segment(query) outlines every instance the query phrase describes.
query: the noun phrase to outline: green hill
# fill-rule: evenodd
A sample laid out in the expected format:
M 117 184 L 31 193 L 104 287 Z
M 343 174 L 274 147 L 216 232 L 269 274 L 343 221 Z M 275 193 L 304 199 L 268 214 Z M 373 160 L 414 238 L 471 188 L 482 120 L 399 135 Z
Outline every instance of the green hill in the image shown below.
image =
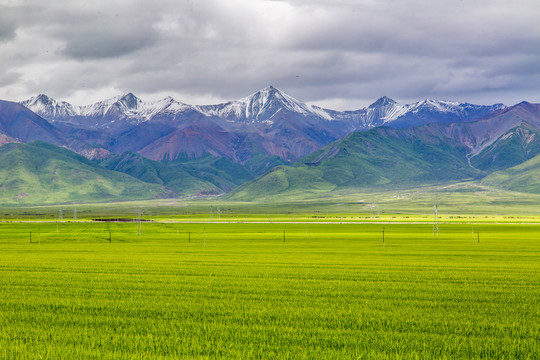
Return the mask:
M 482 184 L 509 190 L 521 192 L 540 194 L 540 155 L 537 156 L 523 163 L 511 168 L 493 173 L 482 180 Z
M 242 165 L 234 162 L 226 157 L 214 157 L 210 155 L 196 159 L 173 163 L 184 168 L 191 175 L 214 185 L 225 192 L 227 192 L 255 178 L 252 172 Z
M 131 152 L 125 152 L 124 154 L 112 157 L 99 164 L 107 169 L 122 172 L 130 175 L 142 181 L 155 184 L 163 185 L 181 195 L 206 194 L 218 194 L 223 191 L 212 183 L 192 175 L 185 169 L 181 165 L 159 162 L 148 159 L 139 154 Z
M 471 158 L 471 164 L 477 168 L 489 172 L 507 169 L 522 163 L 532 158 L 540 153 L 540 131 L 529 124 L 522 122 L 501 136 L 494 142 L 479 153 Z
M 322 193 L 339 189 L 385 189 L 444 183 L 452 181 L 473 179 L 481 177 L 483 173 L 469 166 L 466 157 L 467 147 L 441 134 L 433 127 L 426 127 L 401 130 L 382 127 L 365 132 L 356 132 L 318 151 L 289 167 L 283 166 L 273 169 L 261 177 L 240 187 L 229 196 L 233 199 L 244 200 L 260 199 L 270 196 L 290 196 L 297 193 Z
M 34 142 L 26 144 L 6 144 L 0 148 L 0 203 L 7 204 L 35 204 L 77 202 L 89 202 L 140 199 L 146 199 L 171 196 L 171 192 L 159 185 L 145 183 L 128 175 L 101 168 L 85 158 L 71 151 L 43 142 Z

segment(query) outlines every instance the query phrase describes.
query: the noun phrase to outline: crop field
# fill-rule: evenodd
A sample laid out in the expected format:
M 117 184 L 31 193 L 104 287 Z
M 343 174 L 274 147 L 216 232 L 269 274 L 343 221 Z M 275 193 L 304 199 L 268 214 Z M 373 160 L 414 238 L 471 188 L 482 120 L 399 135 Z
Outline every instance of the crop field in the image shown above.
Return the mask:
M 0 222 L 0 358 L 95 359 L 251 358 L 360 359 L 430 359 L 435 358 L 540 359 L 540 225 L 523 223 L 509 224 L 482 222 L 440 224 L 439 235 L 433 234 L 433 225 L 418 223 L 354 224 L 346 223 L 235 223 L 167 222 L 136 222 Z

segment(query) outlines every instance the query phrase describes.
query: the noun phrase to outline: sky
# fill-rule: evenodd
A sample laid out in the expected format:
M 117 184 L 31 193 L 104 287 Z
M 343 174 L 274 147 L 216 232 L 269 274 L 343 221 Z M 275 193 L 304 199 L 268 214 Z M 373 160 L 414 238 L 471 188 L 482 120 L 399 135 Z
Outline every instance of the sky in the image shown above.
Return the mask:
M 169 96 L 187 104 L 214 104 L 247 96 L 271 84 L 301 101 L 338 110 L 352 110 L 367 106 L 381 96 L 388 96 L 401 103 L 409 103 L 428 98 L 485 104 L 502 103 L 510 105 L 523 101 L 540 102 L 540 1 L 534 0 L 201 0 L 0 0 L 0 100 L 20 101 L 41 93 L 80 106 L 129 92 L 149 101 Z

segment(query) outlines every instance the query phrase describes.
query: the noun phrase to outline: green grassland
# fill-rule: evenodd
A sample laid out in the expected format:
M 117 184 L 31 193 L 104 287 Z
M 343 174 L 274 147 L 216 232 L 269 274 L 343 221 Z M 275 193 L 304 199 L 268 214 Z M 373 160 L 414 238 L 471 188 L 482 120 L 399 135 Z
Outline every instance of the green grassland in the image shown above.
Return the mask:
M 279 197 L 267 202 L 253 202 L 232 200 L 226 197 L 210 197 L 198 199 L 162 199 L 147 201 L 130 201 L 111 203 L 76 203 L 36 206 L 13 205 L 0 207 L 0 220 L 30 220 L 35 221 L 54 220 L 60 217 L 61 209 L 65 220 L 73 219 L 75 208 L 80 218 L 136 218 L 140 210 L 147 219 L 162 221 L 201 221 L 218 220 L 218 208 L 221 222 L 269 221 L 358 222 L 424 222 L 433 220 L 433 204 L 438 203 L 440 219 L 445 222 L 483 222 L 487 221 L 506 222 L 540 222 L 540 195 L 498 189 L 470 182 L 448 185 L 420 187 L 413 189 L 371 192 L 364 192 L 344 190 L 325 195 L 308 195 L 285 197 Z M 370 204 L 373 204 L 373 217 L 371 213 Z
M 195 223 L 202 215 L 184 215 L 183 222 L 143 222 L 138 236 L 138 223 L 86 222 L 98 209 L 81 209 L 80 216 L 86 220 L 54 222 L 0 222 L 0 358 L 32 358 L 65 359 L 83 358 L 116 359 L 228 358 L 389 359 L 474 358 L 537 359 L 540 353 L 540 224 L 495 224 L 496 218 L 468 223 L 443 223 L 437 236 L 431 224 L 411 223 L 360 224 L 282 223 L 214 223 Z M 154 204 L 155 220 L 173 217 Z M 251 211 L 251 216 L 267 217 Z

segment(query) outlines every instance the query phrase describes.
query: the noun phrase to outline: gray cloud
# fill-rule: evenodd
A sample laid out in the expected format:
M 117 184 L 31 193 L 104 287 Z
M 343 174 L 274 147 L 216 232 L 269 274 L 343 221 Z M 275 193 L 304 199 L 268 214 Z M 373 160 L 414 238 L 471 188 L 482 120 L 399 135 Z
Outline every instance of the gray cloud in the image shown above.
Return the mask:
M 12 12 L 11 8 L 9 8 L 0 4 L 0 42 L 4 41 L 11 40 L 15 37 L 16 24 L 16 20 Z
M 17 75 L 18 82 L 0 83 L 0 98 L 16 95 L 21 99 L 42 92 L 78 103 L 86 103 L 121 92 L 132 91 L 144 98 L 170 94 L 185 102 L 208 102 L 245 96 L 271 83 L 301 100 L 326 106 L 336 105 L 342 108 L 362 107 L 383 94 L 403 101 L 413 101 L 423 98 L 438 98 L 489 103 L 501 101 L 507 103 L 521 100 L 540 101 L 540 23 L 537 18 L 540 6 L 536 0 L 518 0 L 510 3 L 502 0 L 444 0 L 440 1 L 414 0 L 403 2 L 388 0 L 281 0 L 205 0 L 111 1 L 53 0 L 45 3 L 33 0 L 22 0 L 5 7 L 10 12 L 0 11 L 0 44 L 0 71 Z
M 130 29 L 121 29 L 111 32 L 110 29 L 96 28 L 88 28 L 84 29 L 80 29 L 65 36 L 66 43 L 66 47 L 63 51 L 64 54 L 74 58 L 83 60 L 88 59 L 114 57 L 132 53 L 138 50 L 152 45 L 154 38 L 153 34 L 146 32 L 137 32 L 133 33 Z

